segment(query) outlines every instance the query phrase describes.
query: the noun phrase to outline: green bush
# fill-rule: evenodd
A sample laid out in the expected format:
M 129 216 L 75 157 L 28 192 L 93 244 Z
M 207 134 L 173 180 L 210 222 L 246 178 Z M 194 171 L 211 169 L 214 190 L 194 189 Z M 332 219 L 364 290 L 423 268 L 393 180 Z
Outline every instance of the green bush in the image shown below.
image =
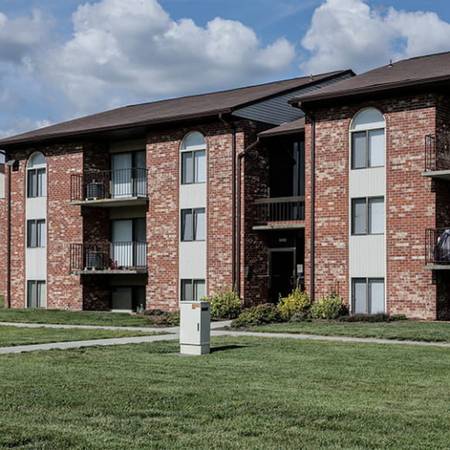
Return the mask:
M 241 300 L 237 294 L 232 290 L 227 290 L 229 291 L 224 291 L 203 299 L 204 301 L 208 301 L 210 304 L 211 317 L 214 319 L 233 319 L 237 317 L 241 311 Z
M 342 299 L 340 296 L 333 294 L 332 295 L 326 296 L 313 303 L 311 307 L 311 317 L 315 319 L 324 319 L 333 320 L 345 314 L 346 314 L 346 309 Z
M 238 328 L 254 326 L 277 322 L 281 320 L 278 310 L 276 306 L 272 304 L 262 304 L 243 310 L 241 313 L 236 319 L 232 321 L 231 326 L 234 328 Z
M 280 316 L 282 320 L 287 321 L 291 320 L 295 314 L 298 318 L 307 316 L 311 305 L 311 303 L 308 294 L 296 287 L 287 297 L 281 299 L 277 307 Z

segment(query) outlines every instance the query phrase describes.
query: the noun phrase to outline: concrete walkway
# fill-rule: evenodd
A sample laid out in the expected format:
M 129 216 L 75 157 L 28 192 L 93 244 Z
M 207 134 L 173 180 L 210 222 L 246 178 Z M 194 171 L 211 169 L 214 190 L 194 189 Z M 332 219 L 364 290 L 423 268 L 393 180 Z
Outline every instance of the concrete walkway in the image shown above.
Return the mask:
M 39 344 L 25 345 L 5 347 L 0 347 L 0 354 L 22 353 L 24 352 L 41 351 L 57 349 L 63 350 L 68 349 L 73 349 L 89 347 L 104 346 L 126 345 L 131 344 L 137 344 L 160 341 L 164 341 L 178 339 L 178 336 L 174 334 L 166 334 L 162 335 L 144 336 L 119 338 L 99 339 L 80 341 L 74 341 Z
M 168 334 L 119 338 L 98 339 L 82 341 L 75 341 L 38 344 L 4 347 L 0 347 L 0 354 L 18 353 L 36 351 L 42 351 L 54 349 L 69 349 L 100 346 L 106 346 L 136 344 L 160 341 L 177 340 L 179 335 L 179 327 L 161 328 L 125 327 L 78 325 L 47 324 L 0 322 L 0 326 L 14 326 L 22 328 L 54 328 L 75 329 L 79 328 L 86 329 L 125 330 L 151 332 L 163 332 Z M 427 347 L 433 347 L 450 348 L 450 343 L 442 342 L 431 342 L 370 338 L 347 337 L 343 336 L 330 336 L 303 334 L 285 333 L 270 333 L 243 331 L 238 331 L 222 329 L 230 324 L 230 321 L 214 322 L 211 325 L 211 336 L 214 337 L 226 336 L 231 337 L 253 337 L 266 338 L 289 339 L 309 341 L 322 341 L 346 343 L 374 344 L 391 345 L 405 345 Z

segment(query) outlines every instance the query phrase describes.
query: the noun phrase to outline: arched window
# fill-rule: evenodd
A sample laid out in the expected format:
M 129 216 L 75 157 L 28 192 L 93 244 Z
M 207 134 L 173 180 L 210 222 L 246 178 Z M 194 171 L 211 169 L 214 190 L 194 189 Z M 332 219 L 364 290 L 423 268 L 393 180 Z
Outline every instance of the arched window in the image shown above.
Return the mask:
M 377 167 L 382 167 L 385 163 L 385 121 L 381 112 L 374 108 L 369 108 L 359 111 L 353 118 L 350 129 L 351 137 L 351 169 L 359 169 Z
M 27 197 L 29 198 L 46 197 L 46 161 L 44 155 L 38 152 L 32 155 L 29 159 L 27 165 Z
M 181 145 L 181 184 L 187 184 L 202 183 L 206 182 L 206 142 L 204 136 L 200 133 L 195 131 L 187 134 L 184 138 Z

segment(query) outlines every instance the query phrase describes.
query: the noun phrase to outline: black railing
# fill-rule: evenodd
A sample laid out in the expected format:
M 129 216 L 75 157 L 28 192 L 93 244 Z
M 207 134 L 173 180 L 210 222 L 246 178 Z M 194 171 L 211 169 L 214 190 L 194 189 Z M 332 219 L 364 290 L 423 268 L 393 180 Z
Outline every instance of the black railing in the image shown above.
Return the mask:
M 147 197 L 147 169 L 143 168 L 129 168 L 109 171 L 93 171 L 87 172 L 82 175 L 78 174 L 71 175 L 71 201 L 88 201 L 110 199 L 117 199 L 135 197 Z
M 144 271 L 147 267 L 147 242 L 100 242 L 98 243 L 70 244 L 70 268 L 71 272 L 78 271 L 86 272 L 91 271 L 128 270 L 139 271 Z
M 450 170 L 450 137 L 449 132 L 442 132 L 436 135 L 429 135 L 425 136 L 425 171 L 431 171 Z
M 450 265 L 450 226 L 449 228 L 431 229 L 426 229 L 425 248 L 426 253 L 425 258 L 426 264 L 431 264 Z
M 256 223 L 261 225 L 270 222 L 301 221 L 303 221 L 305 217 L 305 205 L 303 196 L 289 197 L 269 198 L 259 199 L 255 201 L 256 215 Z

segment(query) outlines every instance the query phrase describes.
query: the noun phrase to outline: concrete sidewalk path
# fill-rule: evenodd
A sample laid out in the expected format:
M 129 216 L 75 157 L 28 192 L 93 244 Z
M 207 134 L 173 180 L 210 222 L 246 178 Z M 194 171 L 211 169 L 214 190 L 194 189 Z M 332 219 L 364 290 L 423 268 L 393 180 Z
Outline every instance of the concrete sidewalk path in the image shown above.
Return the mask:
M 133 337 L 118 338 L 102 339 L 97 339 L 81 341 L 74 341 L 40 344 L 24 345 L 5 347 L 0 347 L 0 354 L 7 354 L 49 350 L 58 349 L 60 350 L 102 346 L 109 346 L 135 344 L 163 341 L 178 339 L 178 336 L 173 334 L 166 334 L 162 335 L 145 336 Z
M 282 333 L 256 332 L 226 330 L 217 330 L 211 333 L 212 336 L 228 336 L 239 337 L 246 336 L 255 337 L 276 338 L 302 340 L 325 341 L 348 343 L 379 344 L 419 346 L 450 348 L 450 343 L 446 342 L 428 342 L 424 341 L 402 340 L 371 338 L 364 338 L 341 336 L 330 336 L 306 334 Z

